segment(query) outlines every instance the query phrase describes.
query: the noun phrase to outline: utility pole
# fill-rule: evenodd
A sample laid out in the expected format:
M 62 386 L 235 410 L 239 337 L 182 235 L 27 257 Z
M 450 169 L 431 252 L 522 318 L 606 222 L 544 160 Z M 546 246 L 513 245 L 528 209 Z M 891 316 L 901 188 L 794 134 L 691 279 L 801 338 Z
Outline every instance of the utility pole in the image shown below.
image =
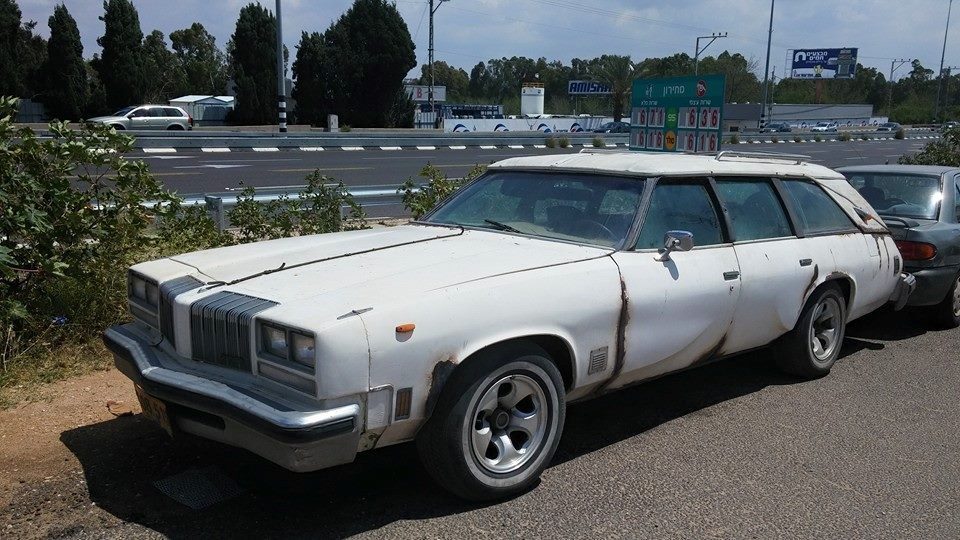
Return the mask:
M 891 63 L 890 75 L 889 79 L 888 104 L 887 110 L 888 116 L 888 121 L 892 111 L 892 98 L 894 83 L 894 72 L 907 62 L 912 62 L 912 59 L 894 59 Z
M 939 117 L 940 99 L 943 82 L 943 76 L 945 53 L 949 29 L 950 18 L 952 10 L 952 4 L 953 0 L 949 0 L 944 39 L 940 67 L 938 74 L 938 79 L 937 98 L 934 113 L 934 122 L 938 121 Z
M 287 133 L 286 96 L 283 50 L 283 45 L 281 21 L 281 0 L 276 0 L 275 17 L 276 15 L 276 36 L 277 40 L 276 47 L 277 64 L 278 98 L 278 109 L 279 133 Z
M 700 53 L 705 51 L 713 42 L 720 38 L 727 38 L 727 31 L 722 33 L 713 33 L 709 36 L 699 36 L 696 38 L 695 57 L 695 75 L 698 75 L 698 62 Z M 705 40 L 709 39 L 710 40 L 701 50 L 700 43 L 701 38 Z
M 434 73 L 434 15 L 441 5 L 448 0 L 429 0 L 429 41 L 428 52 L 429 76 L 430 78 L 428 92 L 428 99 L 431 111 L 434 115 L 436 126 L 436 113 L 434 99 L 434 88 L 435 84 Z
M 765 67 L 764 72 L 764 81 L 763 85 L 761 115 L 759 128 L 763 128 L 765 124 L 765 117 L 769 88 L 769 73 L 770 57 L 772 37 L 775 0 L 771 0 L 770 17 L 769 25 Z

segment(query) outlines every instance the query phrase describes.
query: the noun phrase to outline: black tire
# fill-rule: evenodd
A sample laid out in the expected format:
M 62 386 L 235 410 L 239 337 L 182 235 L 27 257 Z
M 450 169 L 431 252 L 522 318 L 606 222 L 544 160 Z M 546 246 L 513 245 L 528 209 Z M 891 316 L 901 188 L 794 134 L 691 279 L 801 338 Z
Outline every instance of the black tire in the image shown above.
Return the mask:
M 418 434 L 416 440 L 419 453 L 424 466 L 438 484 L 459 497 L 474 501 L 501 499 L 526 491 L 535 484 L 555 453 L 565 421 L 565 390 L 560 372 L 543 349 L 531 343 L 518 342 L 492 347 L 470 359 L 456 370 L 443 389 L 430 418 Z M 535 433 L 524 441 L 522 437 L 530 431 L 508 431 L 515 428 L 508 424 L 522 405 L 530 419 L 540 415 Z M 501 400 L 512 396 L 502 394 L 504 387 L 520 396 L 526 387 L 540 393 L 521 400 L 511 410 L 504 409 Z M 515 470 L 498 472 L 490 467 L 509 466 L 506 454 L 521 456 Z M 483 431 L 489 432 L 486 455 L 480 456 L 474 449 Z M 481 402 L 493 392 L 497 409 L 490 415 L 484 411 Z M 507 440 L 515 449 L 509 452 L 498 450 Z M 517 452 L 515 438 L 526 448 Z M 504 427 L 496 427 L 501 419 Z
M 169 126 L 168 126 L 167 130 L 174 131 L 184 131 L 185 129 L 181 126 L 177 124 L 173 124 Z
M 946 329 L 952 329 L 960 327 L 960 273 L 954 279 L 953 283 L 944 300 L 939 304 L 931 308 L 930 313 L 932 317 L 932 323 L 938 327 Z
M 833 283 L 826 283 L 817 289 L 808 300 L 794 329 L 780 339 L 774 348 L 778 367 L 786 373 L 804 378 L 817 378 L 828 374 L 839 356 L 846 328 L 846 301 L 839 286 Z M 830 315 L 820 309 L 822 308 L 831 310 L 832 315 L 828 321 L 821 318 Z M 824 348 L 825 340 L 814 336 L 830 336 L 828 346 Z M 820 350 L 816 350 L 815 339 L 820 343 Z M 833 329 L 832 333 L 825 332 Z

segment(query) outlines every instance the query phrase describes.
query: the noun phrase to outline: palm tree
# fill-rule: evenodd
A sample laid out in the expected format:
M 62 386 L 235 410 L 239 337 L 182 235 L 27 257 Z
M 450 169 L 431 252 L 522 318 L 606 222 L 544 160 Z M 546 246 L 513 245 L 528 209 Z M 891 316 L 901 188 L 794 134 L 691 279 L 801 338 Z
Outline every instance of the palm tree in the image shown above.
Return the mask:
M 624 113 L 627 107 L 627 101 L 632 89 L 633 82 L 640 74 L 640 65 L 632 62 L 630 56 L 610 55 L 602 55 L 592 74 L 593 78 L 611 85 L 614 121 L 619 121 L 624 117 Z

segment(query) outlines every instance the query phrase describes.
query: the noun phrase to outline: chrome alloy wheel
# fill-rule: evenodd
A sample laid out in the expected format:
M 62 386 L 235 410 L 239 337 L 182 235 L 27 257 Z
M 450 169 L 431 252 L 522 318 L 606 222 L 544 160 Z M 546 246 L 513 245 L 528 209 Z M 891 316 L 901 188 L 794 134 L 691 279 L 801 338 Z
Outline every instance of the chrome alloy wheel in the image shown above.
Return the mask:
M 954 317 L 960 317 L 960 277 L 958 277 L 954 285 L 953 290 L 953 311 Z
M 471 446 L 475 459 L 484 469 L 496 474 L 509 474 L 521 468 L 537 455 L 543 444 L 549 423 L 548 402 L 543 388 L 527 375 L 513 374 L 504 377 L 489 386 L 475 405 L 468 435 L 471 439 Z
M 822 362 L 828 361 L 839 346 L 842 334 L 841 330 L 843 322 L 841 318 L 841 308 L 836 298 L 827 296 L 816 306 L 811 322 L 809 334 L 813 353 L 817 361 Z

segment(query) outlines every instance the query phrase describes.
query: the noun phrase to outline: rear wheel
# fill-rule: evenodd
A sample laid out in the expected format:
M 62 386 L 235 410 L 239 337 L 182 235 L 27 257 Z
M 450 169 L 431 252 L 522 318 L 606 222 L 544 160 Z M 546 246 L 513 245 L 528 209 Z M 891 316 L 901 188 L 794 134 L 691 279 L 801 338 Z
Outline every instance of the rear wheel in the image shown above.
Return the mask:
M 845 332 L 846 322 L 846 302 L 841 290 L 836 284 L 828 283 L 817 289 L 808 301 L 795 328 L 781 339 L 775 348 L 777 355 L 777 364 L 784 371 L 790 374 L 806 378 L 816 378 L 828 374 L 839 356 Z
M 960 274 L 954 278 L 953 283 L 945 299 L 939 304 L 932 308 L 933 322 L 937 325 L 949 329 L 960 327 Z
M 167 129 L 167 130 L 176 131 L 184 131 L 183 127 L 177 124 L 171 124 Z
M 508 497 L 526 490 L 533 485 L 550 462 L 557 447 L 565 418 L 565 394 L 561 375 L 547 353 L 533 344 L 517 343 L 489 349 L 459 368 L 446 385 L 431 417 L 417 437 L 417 446 L 425 467 L 437 482 L 452 493 L 469 500 L 488 500 Z

